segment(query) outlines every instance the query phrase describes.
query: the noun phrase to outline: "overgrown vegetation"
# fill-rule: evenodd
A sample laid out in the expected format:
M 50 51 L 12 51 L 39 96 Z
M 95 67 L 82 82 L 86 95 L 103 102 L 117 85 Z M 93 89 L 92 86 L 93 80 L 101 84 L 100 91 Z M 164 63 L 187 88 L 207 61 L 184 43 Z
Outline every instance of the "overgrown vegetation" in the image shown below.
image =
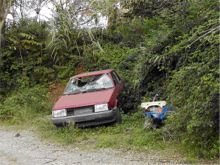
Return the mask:
M 120 8 L 116 7 L 108 13 L 109 21 L 108 26 L 104 29 L 100 27 L 96 28 L 78 28 L 75 15 L 69 14 L 76 9 L 72 3 L 71 8 L 63 8 L 61 4 L 56 4 L 56 17 L 50 22 L 39 21 L 25 18 L 4 26 L 0 60 L 0 114 L 1 120 L 17 123 L 34 119 L 39 126 L 41 130 L 49 130 L 42 135 L 59 139 L 65 139 L 67 143 L 73 143 L 85 140 L 90 136 L 97 138 L 99 147 L 120 146 L 138 147 L 147 148 L 154 145 L 154 142 L 163 140 L 161 147 L 172 142 L 180 142 L 190 154 L 202 158 L 217 158 L 219 154 L 219 35 L 220 28 L 218 22 L 219 15 L 218 8 L 218 1 L 178 1 L 174 0 L 163 2 L 149 0 L 121 2 Z M 53 83 L 64 83 L 70 76 L 84 71 L 99 70 L 113 67 L 127 83 L 121 100 L 124 106 L 125 113 L 136 112 L 125 116 L 122 125 L 81 130 L 69 128 L 57 130 L 49 123 L 47 119 L 38 121 L 39 117 L 50 114 L 51 105 L 48 101 L 46 88 Z M 142 128 L 142 116 L 137 107 L 142 100 L 148 100 L 158 92 L 162 98 L 174 105 L 176 112 L 173 116 L 169 117 L 165 126 L 155 132 L 145 132 Z M 106 15 L 106 10 L 101 10 L 98 4 L 94 8 Z M 122 140 L 117 140 L 118 135 L 125 138 Z
M 0 103 L 1 110 L 0 112 L 0 116 L 2 121 L 9 121 L 9 123 L 16 124 L 22 124 L 22 123 L 26 124 L 35 118 L 44 116 L 50 114 L 51 105 L 52 104 L 48 102 L 47 91 L 44 87 L 36 86 L 33 88 L 28 88 L 20 89 L 9 96 Z

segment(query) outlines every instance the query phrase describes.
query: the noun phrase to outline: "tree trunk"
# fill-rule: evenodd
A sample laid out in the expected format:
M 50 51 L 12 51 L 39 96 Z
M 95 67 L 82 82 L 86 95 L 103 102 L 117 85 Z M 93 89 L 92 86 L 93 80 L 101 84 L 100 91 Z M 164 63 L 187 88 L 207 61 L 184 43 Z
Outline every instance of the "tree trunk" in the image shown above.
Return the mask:
M 1 46 L 2 33 L 2 29 L 7 15 L 10 7 L 11 5 L 12 0 L 0 0 L 0 48 Z
M 0 49 L 1 47 L 1 42 L 2 34 L 2 30 L 4 22 L 5 21 L 0 21 Z

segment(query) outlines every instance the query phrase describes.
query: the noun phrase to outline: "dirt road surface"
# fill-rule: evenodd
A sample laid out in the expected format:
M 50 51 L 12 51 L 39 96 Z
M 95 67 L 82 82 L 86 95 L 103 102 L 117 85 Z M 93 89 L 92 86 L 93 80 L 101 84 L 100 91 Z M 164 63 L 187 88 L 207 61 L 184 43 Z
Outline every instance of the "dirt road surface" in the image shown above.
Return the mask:
M 159 154 L 133 152 L 131 151 L 111 149 L 101 149 L 86 151 L 80 149 L 73 146 L 64 146 L 52 144 L 48 142 L 42 141 L 36 134 L 31 131 L 26 130 L 26 131 L 17 132 L 12 130 L 8 130 L 4 128 L 0 128 L 0 164 L 3 165 L 102 165 L 106 164 L 111 165 L 133 165 L 156 164 L 177 164 L 181 160 L 174 161 L 166 160 L 161 158 Z

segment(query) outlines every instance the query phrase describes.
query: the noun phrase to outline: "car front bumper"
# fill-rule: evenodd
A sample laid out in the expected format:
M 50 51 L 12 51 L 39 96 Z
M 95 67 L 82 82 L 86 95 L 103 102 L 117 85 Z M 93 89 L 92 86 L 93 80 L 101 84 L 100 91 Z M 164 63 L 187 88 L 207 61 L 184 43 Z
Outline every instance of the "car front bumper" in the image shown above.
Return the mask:
M 57 117 L 56 118 L 52 117 L 52 121 L 56 126 L 60 126 L 72 123 L 76 124 L 76 126 L 81 127 L 93 126 L 103 124 L 115 122 L 117 119 L 117 113 L 119 113 L 119 109 L 117 107 L 116 109 L 100 112 L 88 114 L 79 115 L 75 116 Z

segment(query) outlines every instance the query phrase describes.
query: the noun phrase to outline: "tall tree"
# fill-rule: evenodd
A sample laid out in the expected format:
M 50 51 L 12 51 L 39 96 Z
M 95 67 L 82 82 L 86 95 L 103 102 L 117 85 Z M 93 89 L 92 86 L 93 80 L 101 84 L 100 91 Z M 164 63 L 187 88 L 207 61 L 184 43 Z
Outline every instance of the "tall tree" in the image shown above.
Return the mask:
M 2 28 L 5 21 L 7 15 L 9 11 L 10 5 L 11 7 L 12 0 L 0 0 L 0 47 L 1 45 L 2 32 Z

